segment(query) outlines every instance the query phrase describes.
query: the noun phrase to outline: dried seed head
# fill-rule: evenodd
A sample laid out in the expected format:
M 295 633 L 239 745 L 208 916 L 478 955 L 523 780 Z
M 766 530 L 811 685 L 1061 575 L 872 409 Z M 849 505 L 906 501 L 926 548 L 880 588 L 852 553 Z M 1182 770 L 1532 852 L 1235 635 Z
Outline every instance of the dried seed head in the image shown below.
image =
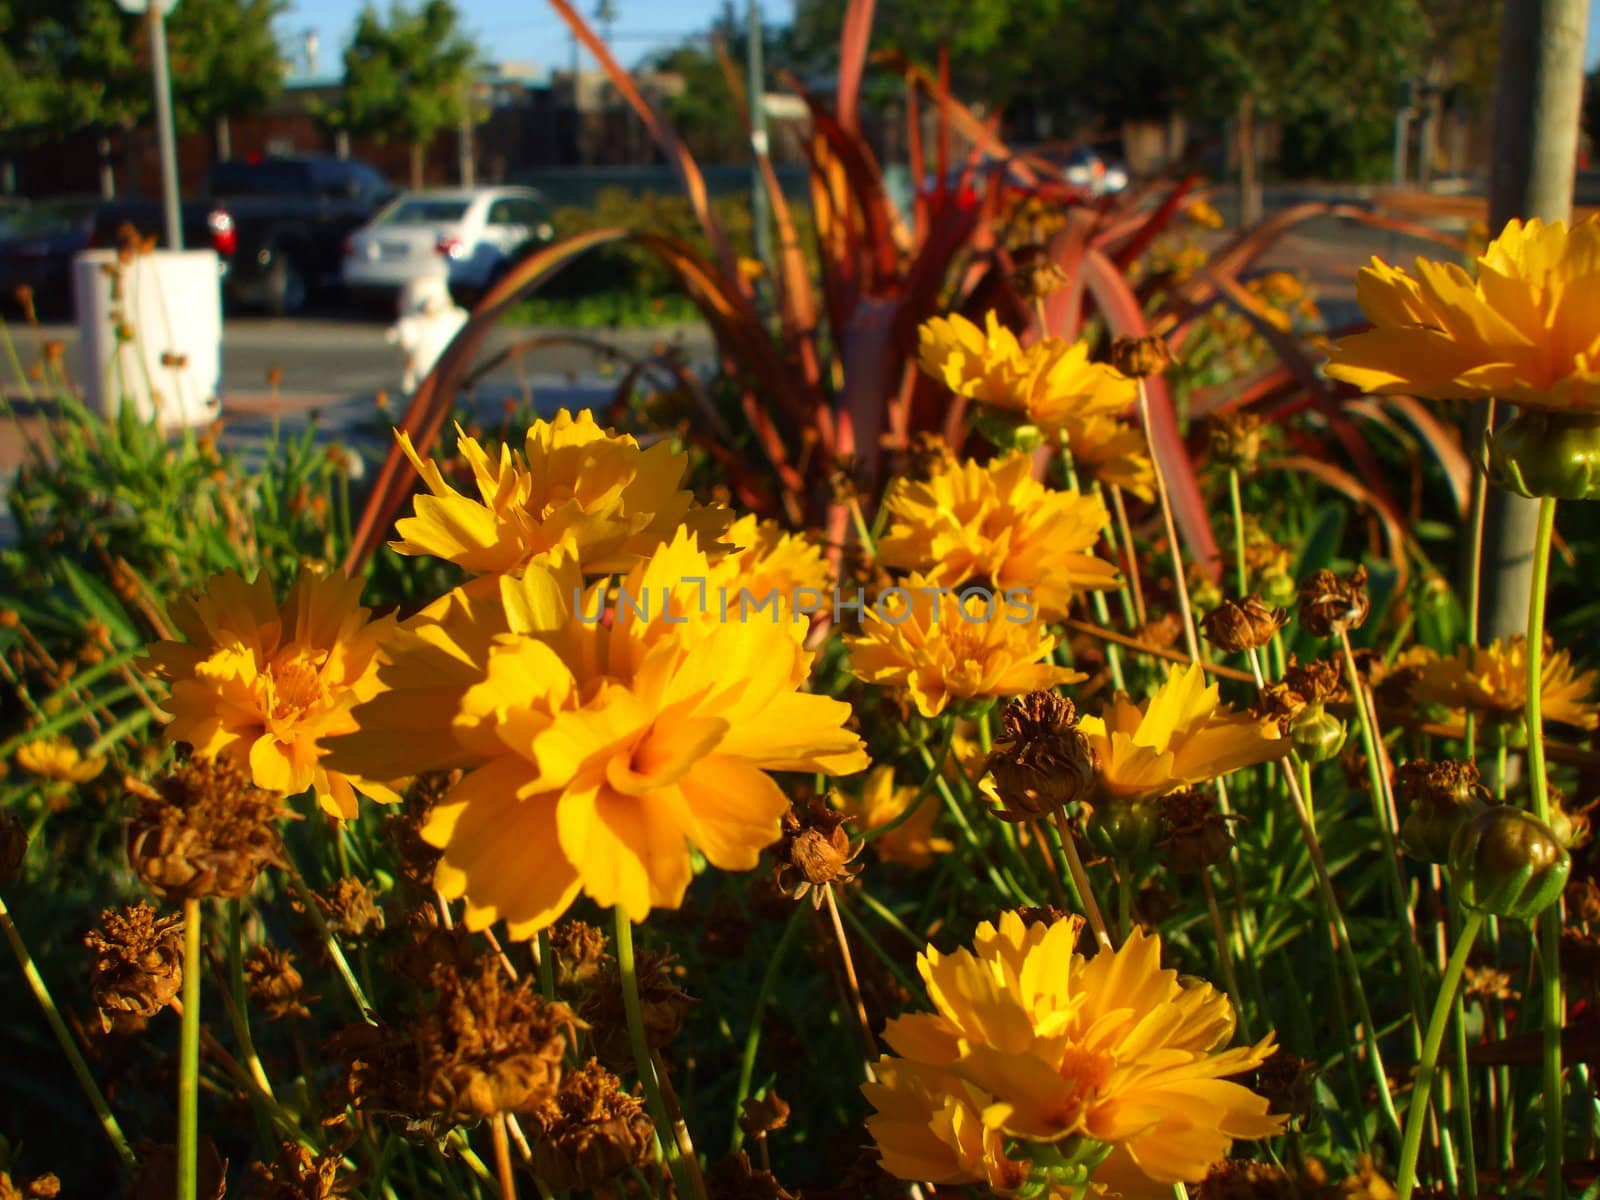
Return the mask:
M 1469 962 L 1464 969 L 1464 996 L 1480 1000 L 1498 1000 L 1502 1002 L 1513 1002 L 1520 999 L 1520 993 L 1513 987 L 1513 977 L 1510 972 L 1485 964 L 1474 964 Z M 1568 965 L 1564 955 L 1563 968 Z M 1567 948 L 1564 941 L 1563 952 Z
M 957 458 L 949 442 L 939 433 L 928 431 L 920 431 L 913 435 L 910 450 L 910 474 L 918 480 L 927 481 L 942 475 L 958 462 Z
M 742 1101 L 739 1124 L 746 1136 L 755 1137 L 784 1128 L 790 1115 L 790 1106 L 774 1091 L 769 1091 L 761 1097 L 748 1097 Z
M 343 1149 L 334 1148 L 318 1155 L 298 1143 L 285 1142 L 280 1145 L 279 1160 L 270 1166 L 257 1162 L 251 1166 L 251 1195 L 261 1200 L 331 1200 L 349 1194 L 357 1182 L 355 1176 L 343 1169 Z
M 554 1097 L 532 1111 L 527 1123 L 533 1142 L 533 1166 L 535 1174 L 552 1192 L 595 1191 L 623 1172 L 645 1165 L 651 1158 L 655 1128 L 639 1100 L 622 1090 L 619 1080 L 593 1058 L 580 1071 L 568 1071 Z
M 1309 1119 L 1317 1110 L 1315 1087 L 1317 1068 L 1315 1061 L 1301 1058 L 1286 1049 L 1278 1048 L 1256 1070 L 1252 1088 L 1269 1101 L 1269 1112 L 1303 1122 Z
M 1209 425 L 1209 438 L 1212 461 L 1223 468 L 1248 473 L 1254 470 L 1261 448 L 1263 422 L 1257 414 L 1245 412 L 1238 412 L 1215 417 Z
M 823 886 L 847 883 L 861 871 L 861 864 L 855 862 L 865 844 L 851 839 L 846 827 L 848 818 L 820 798 L 812 796 L 793 805 L 783 818 L 781 838 L 775 849 L 777 884 L 793 898 L 798 900 L 810 893 L 814 906 L 820 906 Z
M 276 797 L 252 786 L 248 774 L 232 761 L 192 758 L 161 782 L 158 791 L 141 794 L 142 805 L 128 829 L 129 858 L 135 870 L 155 892 L 176 899 L 241 896 L 249 891 L 261 869 L 284 863 L 276 822 L 287 814 Z
M 582 921 L 568 920 L 559 923 L 552 928 L 549 938 L 557 987 L 563 990 L 571 990 L 585 987 L 597 977 L 611 960 L 607 953 L 607 939 L 603 931 Z
M 302 1000 L 303 979 L 293 964 L 291 954 L 266 946 L 255 948 L 245 959 L 244 966 L 250 1001 L 271 1020 L 309 1017 L 310 1013 Z
M 1453 760 L 1438 761 L 1412 760 L 1401 765 L 1396 771 L 1395 786 L 1398 798 L 1406 809 L 1400 832 L 1401 843 L 1408 855 L 1422 860 L 1441 864 L 1448 861 L 1451 842 L 1457 830 L 1478 811 L 1493 802 L 1488 790 L 1481 784 L 1477 767 L 1473 762 Z
M 1584 924 L 1600 925 L 1600 886 L 1593 879 L 1576 877 L 1569 880 L 1563 894 L 1569 920 Z
M 795 1196 L 780 1185 L 770 1171 L 754 1169 L 746 1152 L 740 1151 L 721 1158 L 706 1177 L 708 1200 L 796 1200 Z
M 1164 862 L 1179 875 L 1195 875 L 1226 858 L 1233 841 L 1229 823 L 1238 817 L 1226 816 L 1219 811 L 1214 793 L 1190 788 L 1164 795 L 1158 802 L 1165 836 L 1158 844 Z
M 1050 258 L 1048 246 L 1037 243 L 1029 243 L 1012 252 L 1013 271 L 1011 277 L 1013 285 L 1023 300 L 1030 302 L 1046 298 L 1069 282 L 1069 277 L 1059 264 Z
M 1227 653 L 1241 653 L 1267 645 L 1288 620 L 1286 610 L 1269 608 L 1258 595 L 1250 595 L 1242 601 L 1227 600 L 1207 614 L 1201 624 L 1202 633 L 1213 646 Z
M 1304 630 L 1316 637 L 1332 637 L 1362 626 L 1370 610 L 1370 599 L 1367 590 L 1368 575 L 1365 566 L 1358 566 L 1342 579 L 1327 569 L 1320 569 L 1303 581 L 1299 591 L 1299 620 Z
M 422 838 L 421 832 L 434 806 L 440 802 L 461 777 L 462 771 L 447 772 L 428 772 L 417 776 L 404 795 L 403 803 L 391 814 L 388 826 L 399 854 L 401 874 L 415 886 L 430 894 L 433 890 L 433 873 L 444 852 Z
M 183 976 L 183 919 L 179 913 L 160 915 L 153 906 L 143 901 L 102 912 L 100 926 L 85 937 L 85 945 L 94 953 L 90 983 L 103 1031 L 136 1032 L 180 994 Z
M 1088 796 L 1094 784 L 1096 764 L 1094 752 L 1085 735 L 1077 728 L 1077 718 L 1072 702 L 1052 692 L 1036 691 L 1011 701 L 1003 712 L 1002 739 L 994 748 L 985 766 L 992 775 L 1002 805 L 994 814 L 1007 821 L 1028 821 L 1048 816 Z
M 1341 1200 L 1393 1200 L 1398 1194 L 1393 1185 L 1377 1169 L 1371 1155 L 1363 1154 L 1358 1156 L 1355 1171 L 1343 1180 L 1333 1194 Z
M 1224 1160 L 1213 1165 L 1204 1180 L 1192 1194 L 1195 1200 L 1303 1200 L 1308 1194 L 1283 1168 L 1269 1164 L 1246 1160 Z
M 654 1051 L 665 1047 L 678 1035 L 693 999 L 678 986 L 682 970 L 673 954 L 645 952 L 636 957 L 636 976 L 647 1045 Z M 622 998 L 622 983 L 616 963 L 608 961 L 604 970 L 591 982 L 578 1009 L 582 1018 L 592 1028 L 592 1040 L 596 1055 L 610 1068 L 624 1073 L 635 1069 Z
M 1164 341 L 1157 337 L 1117 338 L 1111 344 L 1111 363 L 1118 372 L 1130 378 L 1143 378 L 1162 373 L 1175 361 L 1170 349 Z
M 333 887 L 318 895 L 318 902 L 332 931 L 350 939 L 359 939 L 371 932 L 382 932 L 386 920 L 374 892 L 364 881 L 345 875 Z
M 1292 655 L 1284 674 L 1284 683 L 1300 696 L 1305 704 L 1325 704 L 1342 698 L 1346 695 L 1343 674 L 1339 664 L 1331 660 L 1318 659 L 1302 665 Z
M 8 885 L 18 879 L 29 845 L 29 838 L 26 828 L 19 818 L 9 813 L 0 812 L 0 885 Z

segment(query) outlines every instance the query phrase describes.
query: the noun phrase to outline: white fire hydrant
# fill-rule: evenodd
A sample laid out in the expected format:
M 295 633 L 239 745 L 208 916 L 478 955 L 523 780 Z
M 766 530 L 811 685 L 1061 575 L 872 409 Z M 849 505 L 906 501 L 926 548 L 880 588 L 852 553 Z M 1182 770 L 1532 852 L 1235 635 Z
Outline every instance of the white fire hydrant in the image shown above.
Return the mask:
M 401 389 L 407 398 L 414 393 L 418 384 L 427 376 L 441 355 L 468 319 L 468 311 L 454 304 L 449 292 L 446 277 L 440 274 L 424 276 L 409 283 L 403 289 L 399 306 L 400 316 L 386 334 L 386 341 L 398 347 L 404 359 Z

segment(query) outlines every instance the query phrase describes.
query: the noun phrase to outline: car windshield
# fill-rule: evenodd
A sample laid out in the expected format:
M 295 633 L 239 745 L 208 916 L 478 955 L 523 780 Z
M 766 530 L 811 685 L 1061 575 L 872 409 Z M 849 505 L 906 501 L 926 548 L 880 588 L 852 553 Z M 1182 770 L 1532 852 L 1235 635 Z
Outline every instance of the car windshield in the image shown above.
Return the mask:
M 372 224 L 381 226 L 404 225 L 431 225 L 461 221 L 470 206 L 469 200 L 419 198 L 403 199 L 379 216 Z
M 276 162 L 270 160 L 258 163 L 240 162 L 225 162 L 217 164 L 210 173 L 208 190 L 211 196 L 249 196 L 306 195 L 311 192 L 310 171 L 304 163 L 286 161 Z

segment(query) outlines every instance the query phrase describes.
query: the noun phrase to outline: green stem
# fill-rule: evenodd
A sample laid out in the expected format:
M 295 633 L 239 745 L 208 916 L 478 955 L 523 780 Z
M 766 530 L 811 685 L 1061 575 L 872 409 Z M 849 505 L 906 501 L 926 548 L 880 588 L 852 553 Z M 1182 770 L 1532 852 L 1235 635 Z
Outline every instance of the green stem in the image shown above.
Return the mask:
M 625 1016 L 636 1070 L 645 1091 L 647 1103 L 679 1194 L 697 1200 L 707 1200 L 703 1181 L 699 1172 L 684 1161 L 673 1133 L 674 1124 L 667 1109 L 655 1071 L 644 1027 L 635 964 L 631 922 L 621 907 L 614 908 L 617 961 L 622 989 Z
M 555 981 L 553 951 L 549 929 L 540 929 L 537 936 L 539 958 L 538 962 L 541 992 L 547 1000 L 555 1000 Z
M 184 901 L 184 962 L 178 1091 L 177 1178 L 177 1200 L 197 1200 L 198 1142 L 198 1103 L 201 981 L 202 973 L 200 968 L 202 915 L 201 901 L 195 897 Z
M 1487 506 L 1487 476 L 1482 470 L 1473 472 L 1474 478 L 1471 505 L 1472 540 L 1470 545 L 1467 588 L 1467 642 L 1470 647 L 1477 648 L 1480 631 L 1482 558 Z M 1469 706 L 1465 713 L 1465 756 L 1469 761 L 1475 759 L 1476 743 L 1476 715 Z M 1492 398 L 1488 401 L 1486 413 L 1486 429 L 1494 428 L 1496 401 Z
M 1458 988 L 1451 1005 L 1451 1025 L 1455 1063 L 1455 1083 L 1459 1091 L 1459 1128 L 1462 1181 L 1467 1200 L 1477 1200 L 1478 1192 L 1475 1139 L 1471 1098 L 1471 1072 L 1468 1057 L 1468 1041 L 1465 1023 L 1464 999 Z M 1458 911 L 1453 905 L 1449 911 L 1450 932 L 1457 941 L 1460 937 L 1460 930 L 1456 928 Z
M 738 1151 L 744 1138 L 744 1132 L 739 1122 L 743 1103 L 750 1093 L 760 1036 L 763 1014 L 774 987 L 791 942 L 801 926 L 804 910 L 797 905 L 768 961 L 756 998 L 743 1049 L 734 1105 L 733 1133 L 730 1144 L 730 1154 Z
M 362 1019 L 371 1024 L 377 1024 L 372 1008 L 361 985 L 327 924 L 316 896 L 286 852 L 285 857 L 289 879 L 308 917 L 323 943 Z
M 2 898 L 0 898 L 0 927 L 36 1000 L 113 1148 L 124 1165 L 131 1169 L 137 1165 L 137 1161 L 105 1099 L 33 961 Z
M 1234 534 L 1235 565 L 1238 594 L 1241 599 L 1249 594 L 1244 534 L 1242 501 L 1239 474 L 1236 468 L 1230 467 L 1227 472 L 1230 502 L 1232 514 Z
M 1398 1174 L 1397 1191 L 1400 1200 L 1408 1200 L 1416 1184 L 1416 1166 L 1428 1109 L 1428 1101 L 1444 1036 L 1454 1008 L 1454 1001 L 1468 957 L 1484 919 L 1482 913 L 1470 912 L 1447 964 L 1423 1042 L 1422 1052 L 1416 1074 L 1412 1098 L 1408 1106 Z
M 1558 905 L 1551 905 L 1537 919 L 1542 984 L 1543 1082 L 1545 1145 L 1545 1195 L 1548 1200 L 1558 1200 L 1563 1194 L 1562 1163 L 1564 1148 L 1561 1029 L 1563 1024 L 1563 1002 L 1560 975 L 1560 947 L 1561 917 Z M 1542 659 L 1550 551 L 1553 538 L 1556 507 L 1555 497 L 1543 497 L 1540 501 L 1533 555 L 1533 569 L 1528 612 L 1526 717 L 1530 782 L 1534 813 L 1540 821 L 1549 822 L 1549 803 L 1542 716 Z

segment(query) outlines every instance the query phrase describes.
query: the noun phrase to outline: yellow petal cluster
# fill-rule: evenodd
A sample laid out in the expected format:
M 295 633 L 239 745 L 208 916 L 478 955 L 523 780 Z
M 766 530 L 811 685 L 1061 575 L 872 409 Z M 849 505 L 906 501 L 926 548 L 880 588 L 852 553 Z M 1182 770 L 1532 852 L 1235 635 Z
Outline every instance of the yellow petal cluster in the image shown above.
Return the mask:
M 712 567 L 693 533 L 681 531 L 613 587 L 603 580 L 584 591 L 575 565 L 530 565 L 520 578 L 500 576 L 496 594 L 461 588 L 411 622 L 382 678 L 388 689 L 356 712 L 361 731 L 341 741 L 334 759 L 355 769 L 402 760 L 407 771 L 461 767 L 468 772 L 433 810 L 421 835 L 444 852 L 434 878 L 446 898 L 465 898 L 468 929 L 504 920 L 512 938 L 525 938 L 555 922 L 580 892 L 638 921 L 656 907 L 678 907 L 692 876 L 692 846 L 720 870 L 751 870 L 764 847 L 777 840 L 788 800 L 768 771 L 850 774 L 869 765 L 859 738 L 843 728 L 851 710 L 839 701 L 802 691 L 814 657 L 802 647 L 805 625 L 767 613 L 724 617 L 702 591 Z
M 1185 667 L 1173 666 L 1158 693 L 1141 709 L 1121 692 L 1099 716 L 1084 715 L 1078 723 L 1095 754 L 1102 795 L 1130 800 L 1161 795 L 1286 755 L 1291 747 L 1274 722 L 1235 712 L 1222 704 L 1216 684 L 1207 685 L 1203 668 L 1196 663 Z
M 870 846 L 880 860 L 920 870 L 932 865 L 938 855 L 950 853 L 954 848 L 953 842 L 932 833 L 940 811 L 939 805 L 928 789 L 896 785 L 893 766 L 875 766 L 866 776 L 860 796 L 835 796 L 838 807 L 855 820 L 858 832 L 869 833 L 898 821 L 893 827 L 871 839 Z M 913 802 L 919 805 L 910 816 L 901 819 Z
M 1445 658 L 1429 654 L 1421 664 L 1410 694 L 1418 701 L 1440 704 L 1453 709 L 1467 709 L 1513 723 L 1524 715 L 1527 697 L 1527 645 L 1525 636 L 1519 635 L 1481 647 L 1462 646 Z M 1577 670 L 1568 651 L 1547 647 L 1541 661 L 1542 717 L 1588 730 L 1600 726 L 1600 706 L 1592 699 L 1600 672 Z
M 358 812 L 357 792 L 386 804 L 400 800 L 388 782 L 405 773 L 377 763 L 370 774 L 330 768 L 324 761 L 328 740 L 355 729 L 352 708 L 376 694 L 384 644 L 395 628 L 392 618 L 373 619 L 360 603 L 361 581 L 303 569 L 280 606 L 264 575 L 248 583 L 232 571 L 212 578 L 197 594 L 173 607 L 173 620 L 186 640 L 157 642 L 148 649 L 143 668 L 169 684 L 167 739 L 190 744 L 197 756 L 232 757 L 247 765 L 256 787 L 288 796 L 313 788 L 322 808 L 333 816 L 352 819 Z
M 890 567 L 921 572 L 929 582 L 950 587 L 979 580 L 996 592 L 1023 592 L 1046 621 L 1064 616 L 1073 597 L 1087 590 L 1116 588 L 1120 580 L 1116 568 L 1092 553 L 1109 518 L 1104 503 L 1096 496 L 1049 489 L 1033 477 L 1031 457 L 1015 453 L 983 465 L 968 461 L 939 472 L 926 481 L 899 478 L 888 488 L 884 502 L 889 515 L 888 532 L 876 543 L 880 560 Z
M 772 593 L 792 604 L 798 595 L 803 603 L 818 596 L 831 597 L 832 575 L 819 543 L 804 535 L 787 532 L 776 522 L 746 514 L 736 520 L 722 537 L 735 548 L 712 564 L 711 582 L 717 589 L 717 604 L 725 594 L 731 611 L 738 612 L 740 590 L 748 594 L 747 610 Z M 814 593 L 811 597 L 802 596 L 804 592 Z
M 415 515 L 396 522 L 397 540 L 390 545 L 401 554 L 443 557 L 476 576 L 516 572 L 532 561 L 571 558 L 590 574 L 627 571 L 685 526 L 711 547 L 733 517 L 725 508 L 695 506 L 692 494 L 682 486 L 689 460 L 664 441 L 643 449 L 633 437 L 600 428 L 590 413 L 561 411 L 552 421 L 538 420 L 529 428 L 521 455 L 502 444 L 497 459 L 458 429 L 458 452 L 471 472 L 479 499 L 462 495 L 445 478 L 438 464 L 420 458 L 405 431 L 396 436 L 429 492 L 415 499 Z
M 1498 398 L 1524 407 L 1592 411 L 1600 408 L 1600 221 L 1590 217 L 1569 228 L 1564 222 L 1511 221 L 1477 260 L 1476 279 L 1456 264 L 1417 259 L 1413 275 L 1375 259 L 1357 276 L 1357 300 L 1373 329 L 1339 340 L 1331 355 L 1327 373 L 1372 393 L 1397 393 L 1433 398 Z
M 104 755 L 85 755 L 67 738 L 55 735 L 26 743 L 15 751 L 15 760 L 18 766 L 36 777 L 62 782 L 79 783 L 88 782 L 102 773 L 107 761 Z
M 886 589 L 866 611 L 861 634 L 847 639 L 852 674 L 871 684 L 907 687 L 919 713 L 929 718 L 939 715 L 953 701 L 1006 697 L 1086 680 L 1086 674 L 1054 665 L 1048 660 L 1057 642 L 1026 608 L 992 592 L 969 591 L 964 597 L 924 576 L 912 574 L 898 588 Z
M 1136 384 L 1107 365 L 1090 361 L 1088 342 L 1046 338 L 1024 348 L 1013 332 L 1001 325 L 996 312 L 989 311 L 983 329 L 959 314 L 929 319 L 919 330 L 918 362 L 925 373 L 943 382 L 951 391 L 998 410 L 1006 411 L 1048 433 L 1056 433 L 1071 422 L 1094 415 L 1117 416 L 1125 413 L 1137 398 Z
M 1261 1138 L 1280 1133 L 1284 1119 L 1268 1115 L 1267 1101 L 1229 1078 L 1258 1067 L 1275 1050 L 1272 1034 L 1250 1047 L 1222 1049 L 1234 1035 L 1235 1015 L 1227 999 L 1207 983 L 1181 980 L 1175 971 L 1160 968 L 1161 939 L 1136 929 L 1123 946 L 1086 959 L 1073 951 L 1082 923 L 1076 917 L 1031 924 L 1012 911 L 978 927 L 972 946 L 945 956 L 930 946 L 917 962 L 935 1012 L 899 1016 L 888 1023 L 883 1038 L 896 1056 L 880 1060 L 877 1081 L 862 1088 L 877 1112 L 866 1122 L 887 1170 L 900 1178 L 954 1186 L 982 1184 L 1002 1195 L 1017 1195 L 1046 1144 L 1055 1152 L 1112 1153 L 1094 1172 L 1094 1182 L 1127 1197 L 1168 1197 L 1173 1183 L 1199 1181 L 1237 1138 Z

